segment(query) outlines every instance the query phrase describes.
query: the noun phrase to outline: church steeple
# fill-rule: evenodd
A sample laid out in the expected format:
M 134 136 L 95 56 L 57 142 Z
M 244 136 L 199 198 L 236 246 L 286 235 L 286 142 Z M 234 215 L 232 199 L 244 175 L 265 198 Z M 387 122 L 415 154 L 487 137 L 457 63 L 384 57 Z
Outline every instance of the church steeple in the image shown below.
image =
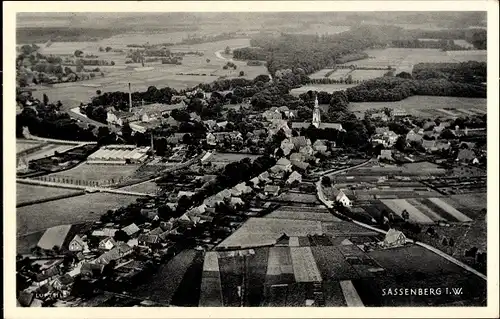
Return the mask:
M 319 106 L 317 95 L 315 97 L 315 103 L 313 112 L 312 123 L 318 129 L 321 123 L 321 118 Z

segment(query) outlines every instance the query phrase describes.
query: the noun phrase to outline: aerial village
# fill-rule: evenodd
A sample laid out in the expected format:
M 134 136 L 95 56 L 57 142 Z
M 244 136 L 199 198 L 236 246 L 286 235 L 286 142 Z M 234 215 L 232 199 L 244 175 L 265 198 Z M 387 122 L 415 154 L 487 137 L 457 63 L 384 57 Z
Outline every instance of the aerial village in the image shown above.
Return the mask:
M 486 61 L 419 63 L 428 55 L 408 55 L 415 49 L 452 59 L 431 41 L 401 43 L 387 39 L 387 34 L 408 31 L 363 25 L 335 35 L 315 36 L 296 34 L 273 37 L 283 54 L 274 54 L 274 47 L 265 38 L 245 39 L 246 46 L 225 47 L 215 40 L 206 51 L 218 58 L 216 67 L 233 75 L 214 77 L 214 81 L 181 88 L 164 87 L 185 75 L 176 75 L 159 87 L 151 85 L 145 90 L 137 89 L 138 78 L 160 69 L 189 68 L 189 62 L 207 65 L 216 63 L 198 53 L 181 52 L 187 65 L 169 65 L 173 53 L 159 44 L 129 45 L 120 53 L 106 47 L 94 54 L 124 55 L 138 57 L 134 70 L 111 80 L 114 89 L 97 89 L 90 84 L 108 78 L 96 78 L 80 91 L 92 98 L 72 104 L 56 100 L 76 83 L 42 87 L 30 79 L 27 64 L 56 60 L 52 55 L 43 56 L 36 45 L 24 45 L 19 49 L 18 68 L 23 77 L 16 93 L 16 219 L 17 225 L 16 296 L 19 307 L 106 307 L 197 306 L 218 307 L 279 306 L 310 307 L 457 306 L 486 306 L 486 166 Z M 166 59 L 146 69 L 144 61 L 153 53 Z M 410 290 L 407 296 L 392 295 L 389 286 Z M 483 50 L 480 31 L 474 31 L 474 43 Z M 447 286 L 461 288 L 445 293 L 437 289 Z M 457 49 L 457 45 L 440 41 L 440 45 Z M 388 58 L 399 53 L 402 59 L 394 62 Z M 343 74 L 339 81 L 328 77 L 337 73 Z M 377 74 L 374 78 L 364 79 L 363 74 Z M 476 50 L 462 50 L 472 57 Z M 432 293 L 417 288 L 432 287 Z M 402 63 L 409 56 L 416 61 Z

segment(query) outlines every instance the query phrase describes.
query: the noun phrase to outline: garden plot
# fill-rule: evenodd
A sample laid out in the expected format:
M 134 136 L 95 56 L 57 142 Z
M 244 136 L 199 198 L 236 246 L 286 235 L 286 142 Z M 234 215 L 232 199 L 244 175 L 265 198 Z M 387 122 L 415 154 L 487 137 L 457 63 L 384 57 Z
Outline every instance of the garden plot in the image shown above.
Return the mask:
M 409 214 L 409 220 L 416 223 L 423 224 L 431 224 L 435 222 L 426 215 L 421 212 L 413 206 L 403 199 L 391 199 L 393 200 L 387 199 L 389 200 L 382 200 L 380 201 L 396 214 L 402 218 L 402 211 L 407 211 Z
M 18 154 L 27 150 L 35 148 L 42 144 L 42 142 L 29 140 L 16 139 L 16 153 Z
M 338 69 L 329 76 L 330 79 L 340 80 L 341 79 L 345 79 L 349 74 L 353 72 L 351 69 Z
M 290 252 L 293 265 L 293 269 L 296 282 L 318 282 L 322 281 L 321 275 L 316 264 L 313 254 L 310 247 L 291 247 Z
M 386 70 L 354 70 L 351 74 L 353 80 L 357 80 L 362 81 L 368 80 L 376 78 L 381 77 L 388 71 Z
M 269 250 L 269 254 L 268 261 L 266 277 L 266 285 L 285 284 L 294 282 L 294 269 L 292 265 L 291 253 L 289 247 L 271 247 Z
M 221 285 L 221 281 L 219 269 L 218 257 L 216 252 L 206 252 L 203 267 L 203 275 L 201 283 L 200 292 L 200 297 L 199 306 L 204 307 L 212 307 L 223 306 L 222 291 Z
M 322 69 L 314 73 L 309 76 L 312 79 L 317 79 L 326 78 L 327 73 L 331 72 L 332 70 L 333 69 L 324 68 L 326 69 Z
M 104 165 L 83 163 L 72 169 L 48 175 L 48 177 L 59 179 L 65 179 L 102 182 L 107 181 L 113 181 L 117 182 L 120 180 L 133 175 L 135 171 L 139 168 L 139 165 L 132 164 L 128 165 Z
M 439 198 L 429 198 L 430 201 L 439 207 L 444 210 L 449 214 L 456 218 L 458 220 L 462 222 L 469 222 L 473 220 L 450 205 Z
M 306 236 L 310 234 L 322 234 L 322 229 L 321 222 L 317 221 L 268 218 L 250 218 L 237 230 L 220 244 L 219 247 L 246 247 L 270 245 L 275 244 L 277 239 L 285 232 L 288 236 Z
M 452 61 L 453 62 L 466 62 L 471 60 L 474 61 L 483 62 L 487 62 L 487 50 L 466 50 L 462 51 L 448 51 L 446 52 L 448 56 Z
M 323 213 L 301 212 L 281 210 L 277 210 L 263 217 L 266 218 L 278 218 L 300 220 L 308 220 L 321 221 L 328 222 L 341 221 L 340 219 L 330 214 Z

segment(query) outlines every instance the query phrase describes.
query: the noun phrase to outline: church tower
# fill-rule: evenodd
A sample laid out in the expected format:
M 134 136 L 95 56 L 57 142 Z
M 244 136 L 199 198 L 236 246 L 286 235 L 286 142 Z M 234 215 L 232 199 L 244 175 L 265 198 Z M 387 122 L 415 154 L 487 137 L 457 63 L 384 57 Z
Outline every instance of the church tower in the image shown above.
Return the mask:
M 315 98 L 315 103 L 313 112 L 312 123 L 318 129 L 321 123 L 321 118 L 319 106 L 317 96 Z

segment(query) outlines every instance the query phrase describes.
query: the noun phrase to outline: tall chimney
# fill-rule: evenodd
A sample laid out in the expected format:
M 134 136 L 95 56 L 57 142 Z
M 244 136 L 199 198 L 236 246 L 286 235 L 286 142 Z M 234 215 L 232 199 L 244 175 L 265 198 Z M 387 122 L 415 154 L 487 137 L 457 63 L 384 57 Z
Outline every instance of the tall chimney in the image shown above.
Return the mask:
M 131 112 L 132 108 L 132 102 L 131 87 L 131 83 L 128 83 L 129 95 L 129 112 Z

